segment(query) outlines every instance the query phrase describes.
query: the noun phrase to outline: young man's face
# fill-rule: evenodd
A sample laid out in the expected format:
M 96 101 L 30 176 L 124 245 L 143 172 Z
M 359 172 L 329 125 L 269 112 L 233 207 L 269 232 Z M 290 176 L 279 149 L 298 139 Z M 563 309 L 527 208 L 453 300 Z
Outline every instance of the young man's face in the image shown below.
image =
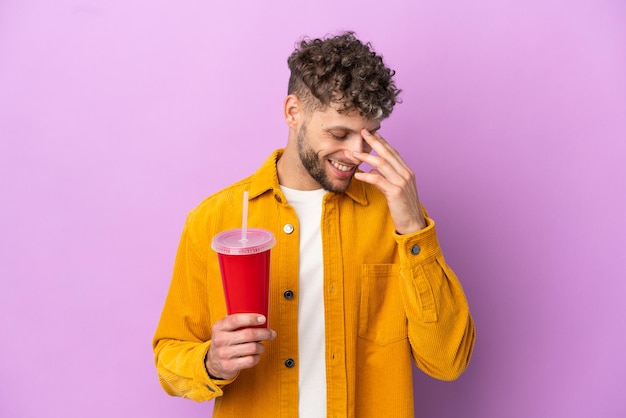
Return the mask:
M 302 123 L 297 134 L 297 143 L 298 153 L 303 166 L 307 171 L 313 186 L 317 183 L 321 188 L 337 193 L 343 193 L 347 189 L 360 161 L 353 156 L 354 151 L 367 153 L 371 152 L 371 147 L 365 142 L 361 135 L 361 130 L 366 129 L 372 133 L 377 131 L 380 127 L 380 121 L 376 119 L 367 120 L 362 118 L 358 113 L 354 112 L 347 115 L 339 113 L 331 106 L 322 111 L 314 111 L 306 121 Z

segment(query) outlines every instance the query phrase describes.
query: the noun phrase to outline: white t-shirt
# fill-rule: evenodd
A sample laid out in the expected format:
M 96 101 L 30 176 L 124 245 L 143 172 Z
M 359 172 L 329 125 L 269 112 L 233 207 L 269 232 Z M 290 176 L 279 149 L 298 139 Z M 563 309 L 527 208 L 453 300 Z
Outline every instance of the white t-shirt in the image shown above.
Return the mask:
M 323 284 L 324 280 L 322 242 L 320 225 L 322 212 L 322 199 L 327 192 L 323 189 L 311 191 L 303 191 L 291 189 L 281 186 L 288 203 L 294 208 L 298 216 L 300 240 L 299 247 L 299 287 L 297 295 L 298 301 L 298 346 L 299 390 L 299 418 L 318 418 L 326 416 L 326 375 L 325 352 L 325 325 Z

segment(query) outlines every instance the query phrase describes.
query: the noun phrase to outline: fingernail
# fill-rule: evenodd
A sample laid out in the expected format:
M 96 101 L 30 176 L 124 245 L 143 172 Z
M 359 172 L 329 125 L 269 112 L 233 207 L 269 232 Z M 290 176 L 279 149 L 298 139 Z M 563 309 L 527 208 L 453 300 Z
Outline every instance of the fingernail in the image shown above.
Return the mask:
M 365 135 L 371 136 L 371 134 L 367 129 L 363 129 L 363 130 L 365 133 Z
M 265 323 L 265 319 L 266 320 L 264 316 L 260 316 L 256 318 L 258 319 L 257 320 L 259 324 L 261 324 Z

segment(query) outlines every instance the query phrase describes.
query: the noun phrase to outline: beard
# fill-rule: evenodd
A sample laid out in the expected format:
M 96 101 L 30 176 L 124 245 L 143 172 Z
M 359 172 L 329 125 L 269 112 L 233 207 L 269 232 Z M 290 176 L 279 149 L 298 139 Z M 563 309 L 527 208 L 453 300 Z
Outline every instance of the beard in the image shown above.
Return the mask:
M 299 157 L 304 167 L 312 178 L 326 190 L 335 193 L 344 193 L 350 184 L 351 180 L 344 181 L 337 184 L 333 183 L 328 176 L 325 169 L 326 161 L 325 159 L 321 159 L 316 152 L 310 145 L 309 139 L 307 135 L 306 123 L 301 126 L 297 136 L 297 146 Z

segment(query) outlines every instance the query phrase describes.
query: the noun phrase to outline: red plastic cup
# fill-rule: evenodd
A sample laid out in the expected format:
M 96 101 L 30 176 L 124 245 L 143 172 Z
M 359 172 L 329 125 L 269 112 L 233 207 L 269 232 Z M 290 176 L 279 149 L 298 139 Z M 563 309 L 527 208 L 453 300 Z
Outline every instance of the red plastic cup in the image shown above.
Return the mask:
M 242 230 L 238 228 L 219 233 L 213 238 L 212 247 L 218 254 L 218 258 L 228 314 L 241 313 L 256 313 L 263 314 L 268 320 L 258 327 L 268 327 L 270 259 L 271 249 L 276 243 L 274 235 L 269 231 L 263 229 L 253 228 L 247 228 L 246 240 L 242 240 Z

